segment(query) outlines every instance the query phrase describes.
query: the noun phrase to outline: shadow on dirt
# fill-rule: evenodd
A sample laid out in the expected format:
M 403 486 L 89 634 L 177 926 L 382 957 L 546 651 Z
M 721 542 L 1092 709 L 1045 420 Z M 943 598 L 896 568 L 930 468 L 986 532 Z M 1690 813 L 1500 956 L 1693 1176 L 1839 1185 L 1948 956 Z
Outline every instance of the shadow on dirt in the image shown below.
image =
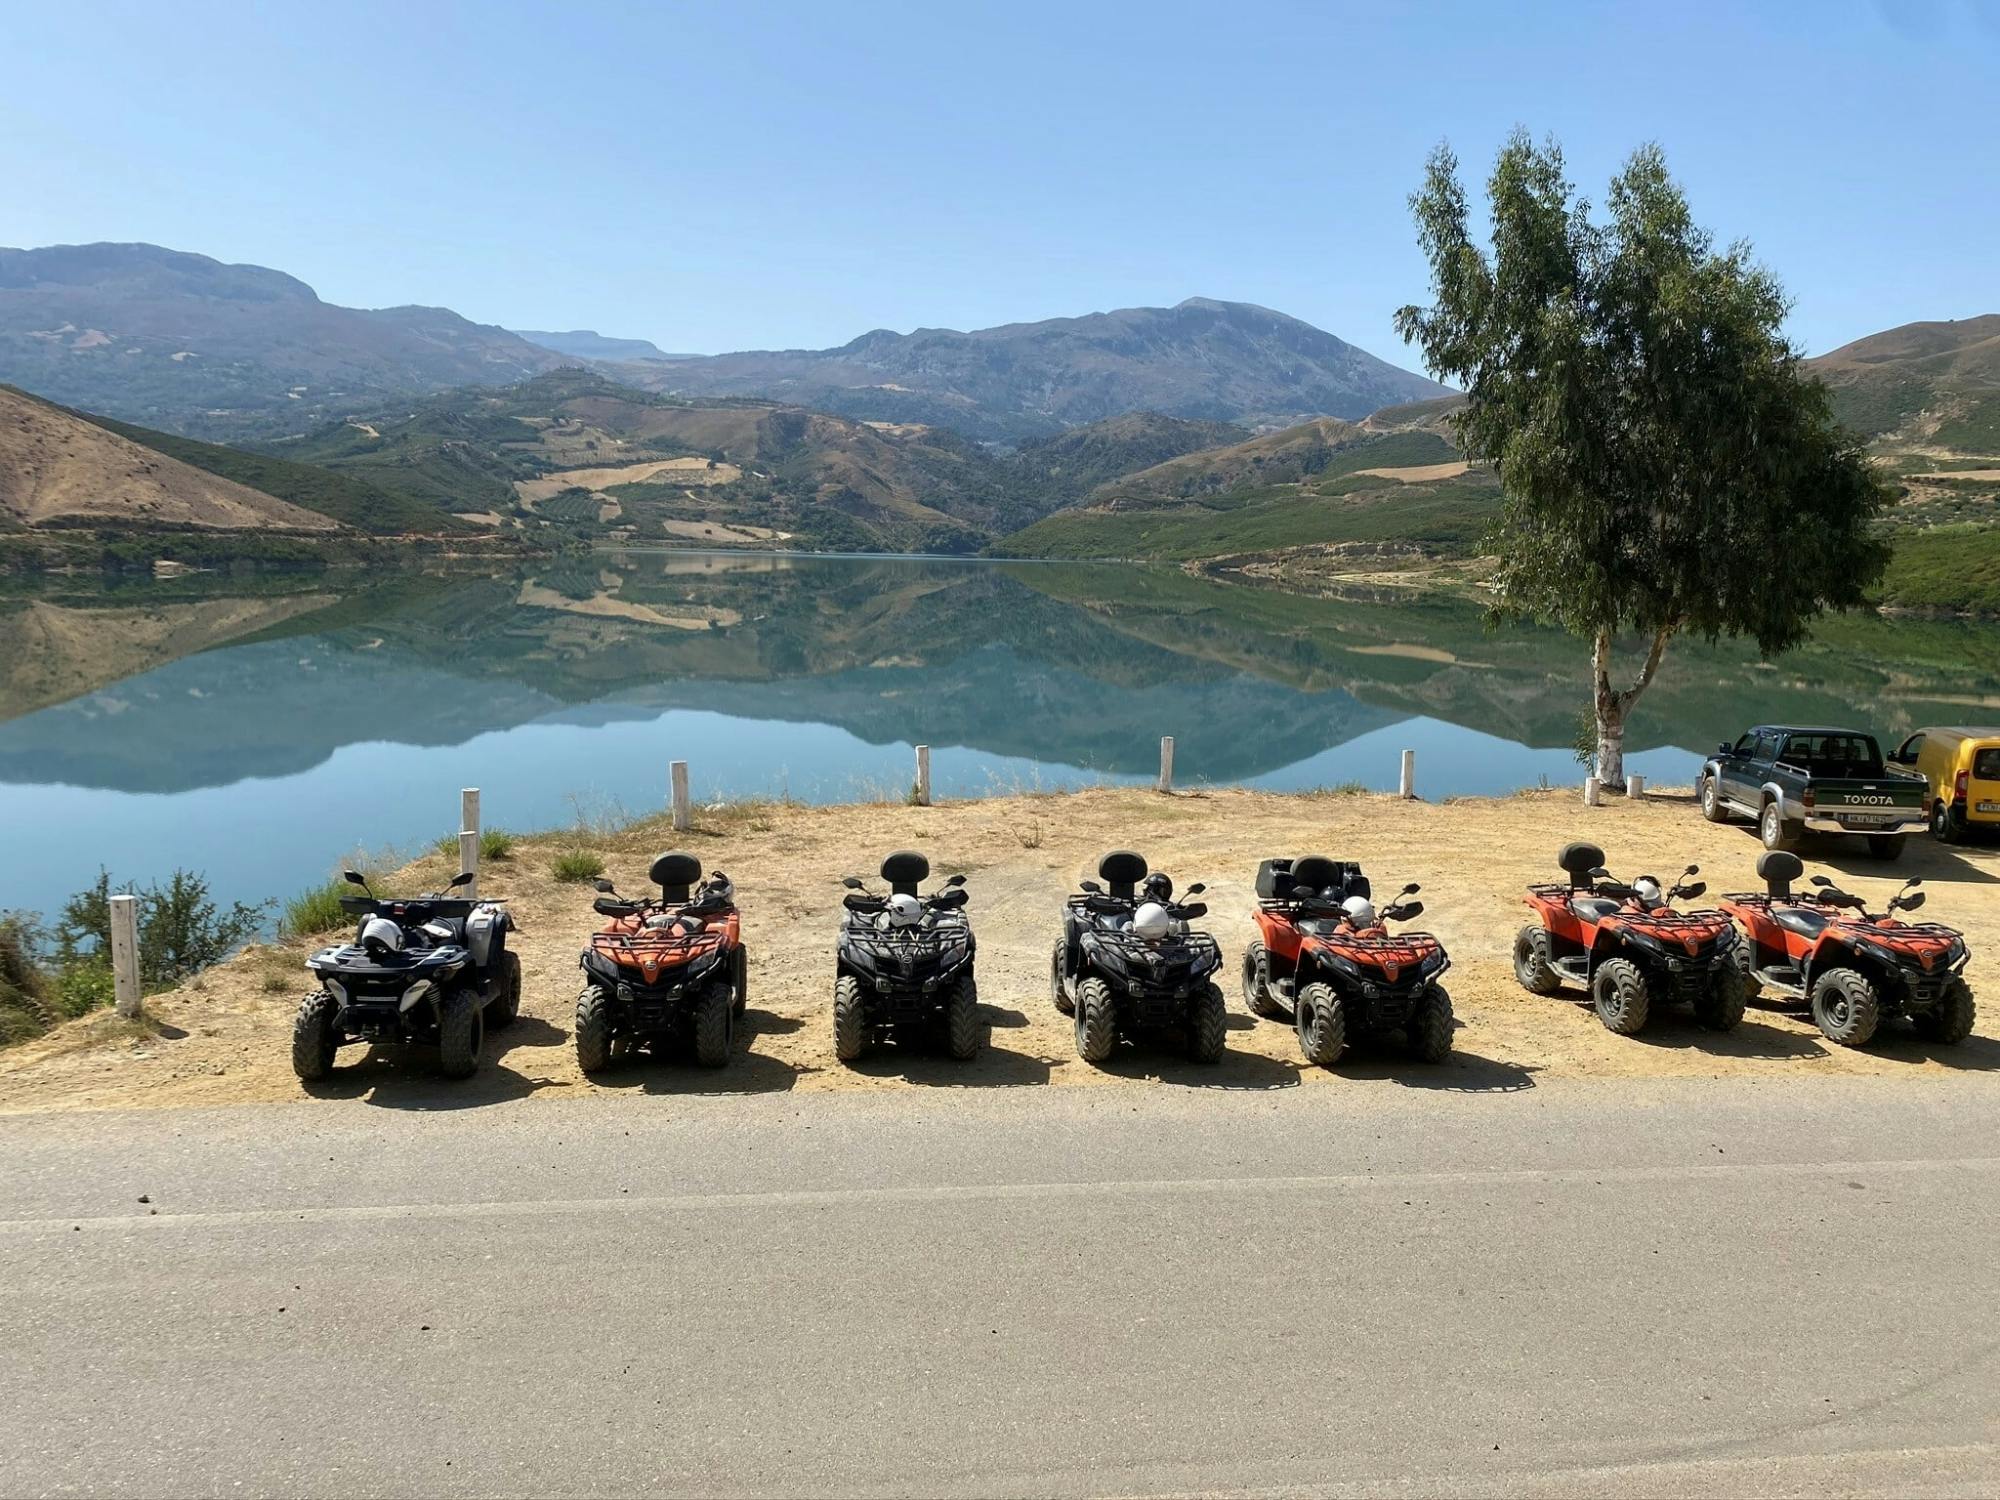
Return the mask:
M 1534 1074 L 1541 1069 L 1518 1065 L 1464 1050 L 1457 1041 L 1466 1031 L 1463 1022 L 1455 1024 L 1454 1049 L 1441 1063 L 1425 1063 L 1409 1055 L 1398 1035 L 1361 1037 L 1330 1070 L 1343 1079 L 1390 1082 L 1408 1088 L 1441 1092 L 1490 1093 L 1521 1092 L 1535 1088 Z
M 1197 1064 L 1177 1055 L 1178 1049 L 1170 1037 L 1136 1043 L 1121 1043 L 1110 1059 L 1098 1066 L 1101 1072 L 1127 1080 L 1156 1082 L 1175 1086 L 1230 1091 L 1264 1091 L 1299 1086 L 1302 1064 L 1234 1050 L 1225 1051 L 1219 1064 Z
M 1910 1064 L 1933 1063 L 1951 1070 L 1977 1072 L 2000 1071 L 2000 1041 L 1976 1033 L 1953 1045 L 1925 1040 L 1904 1020 L 1891 1020 L 1884 1022 L 1864 1052 L 1891 1061 Z
M 1746 1059 L 1787 1059 L 1825 1056 L 1825 1049 L 1817 1035 L 1808 1036 L 1760 1022 L 1748 1013 L 1735 1029 L 1723 1033 L 1702 1027 L 1685 1007 L 1660 1007 L 1655 1009 L 1644 1030 L 1634 1037 L 1623 1039 L 1662 1049 L 1701 1052 L 1716 1056 Z
M 994 1029 L 1018 1029 L 1028 1027 L 1031 1023 L 1029 1017 L 1021 1010 L 982 1003 L 979 1008 L 983 1019 Z
M 897 1078 L 917 1086 L 977 1089 L 1030 1086 L 1048 1083 L 1052 1066 L 1045 1060 L 993 1044 L 989 1035 L 976 1057 L 961 1061 L 943 1054 L 936 1045 L 912 1041 L 877 1045 L 855 1062 L 842 1065 L 858 1075 L 880 1078 Z
M 1826 866 L 1848 880 L 1867 883 L 1857 894 L 1884 895 L 1911 876 L 1919 876 L 1928 884 L 2000 884 L 2000 873 L 1992 851 L 1941 845 L 1927 835 L 1907 835 L 1903 856 L 1894 861 L 1873 858 L 1860 839 L 1834 835 L 1809 835 L 1795 851 L 1808 866 L 1807 874 L 1816 873 L 1814 865 Z M 1754 880 L 1743 888 L 1753 888 Z

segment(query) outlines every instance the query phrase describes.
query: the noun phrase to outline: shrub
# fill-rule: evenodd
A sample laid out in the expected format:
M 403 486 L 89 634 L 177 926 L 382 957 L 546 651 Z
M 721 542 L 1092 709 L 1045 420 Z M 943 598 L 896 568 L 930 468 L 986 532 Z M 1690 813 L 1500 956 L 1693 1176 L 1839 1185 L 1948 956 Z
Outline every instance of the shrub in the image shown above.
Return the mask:
M 578 846 L 560 851 L 552 861 L 551 870 L 554 879 L 561 882 L 579 883 L 596 880 L 605 872 L 604 860 L 593 852 Z
M 0 1047 L 38 1035 L 58 1018 L 53 1010 L 51 988 L 36 959 L 41 945 L 40 927 L 28 916 L 16 913 L 0 913 Z
M 293 938 L 311 936 L 336 930 L 349 923 L 352 918 L 340 906 L 340 899 L 350 891 L 345 880 L 336 878 L 300 893 L 285 903 L 280 925 L 281 935 Z
M 479 846 L 481 863 L 510 859 L 514 844 L 513 835 L 500 828 L 488 828 L 481 831 Z M 435 846 L 440 855 L 456 858 L 459 848 L 459 834 L 450 833 L 440 837 Z
M 140 898 L 138 939 L 141 979 L 147 986 L 169 986 L 221 960 L 259 930 L 272 903 L 234 903 L 226 913 L 217 910 L 204 877 L 177 868 L 165 884 L 134 891 Z M 55 925 L 55 946 L 60 969 L 66 971 L 96 959 L 107 962 L 110 949 L 110 913 L 111 877 L 102 869 L 96 883 L 66 900 Z

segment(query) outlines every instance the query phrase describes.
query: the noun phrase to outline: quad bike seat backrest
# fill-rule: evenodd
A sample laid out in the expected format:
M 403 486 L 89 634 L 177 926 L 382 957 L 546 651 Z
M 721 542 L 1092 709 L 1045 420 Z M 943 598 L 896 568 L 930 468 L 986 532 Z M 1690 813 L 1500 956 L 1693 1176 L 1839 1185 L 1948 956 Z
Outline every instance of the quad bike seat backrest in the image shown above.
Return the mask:
M 663 900 L 670 903 L 685 902 L 689 899 L 690 889 L 701 876 L 703 867 L 694 855 L 676 851 L 664 853 L 655 859 L 649 869 L 649 879 L 661 888 Z
M 1322 856 L 1311 855 L 1297 858 L 1291 862 L 1291 880 L 1295 893 L 1302 891 L 1316 897 L 1330 892 L 1330 899 L 1341 901 L 1357 896 L 1366 898 L 1372 895 L 1370 883 L 1357 861 L 1338 861 Z
M 1142 855 L 1128 850 L 1112 850 L 1099 860 L 1098 875 L 1106 882 L 1110 896 L 1125 899 L 1133 898 L 1138 884 L 1150 872 L 1147 862 Z
M 1599 846 L 1585 842 L 1573 842 L 1564 846 L 1558 856 L 1558 865 L 1569 876 L 1572 889 L 1588 889 L 1592 887 L 1590 872 L 1605 865 L 1605 853 Z
M 1757 860 L 1755 868 L 1757 875 L 1765 881 L 1767 894 L 1774 899 L 1784 899 L 1791 895 L 1791 882 L 1803 874 L 1803 863 L 1795 854 L 1780 850 L 1765 853 Z
M 889 882 L 892 894 L 916 895 L 919 882 L 928 877 L 930 870 L 928 859 L 921 852 L 904 850 L 892 853 L 884 859 L 880 867 L 881 878 Z

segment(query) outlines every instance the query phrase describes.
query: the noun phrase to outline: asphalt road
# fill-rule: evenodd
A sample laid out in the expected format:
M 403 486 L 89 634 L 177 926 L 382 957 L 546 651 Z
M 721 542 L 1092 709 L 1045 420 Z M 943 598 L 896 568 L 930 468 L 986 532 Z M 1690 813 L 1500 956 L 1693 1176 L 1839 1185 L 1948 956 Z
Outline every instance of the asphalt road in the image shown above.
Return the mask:
M 1994 1493 L 2000 1490 L 2000 1079 L 1545 1086 L 1502 1095 L 1315 1089 L 1266 1094 L 1136 1085 L 1059 1091 L 598 1100 L 420 1112 L 333 1101 L 269 1108 L 0 1119 L 0 1494 L 1409 1494 Z

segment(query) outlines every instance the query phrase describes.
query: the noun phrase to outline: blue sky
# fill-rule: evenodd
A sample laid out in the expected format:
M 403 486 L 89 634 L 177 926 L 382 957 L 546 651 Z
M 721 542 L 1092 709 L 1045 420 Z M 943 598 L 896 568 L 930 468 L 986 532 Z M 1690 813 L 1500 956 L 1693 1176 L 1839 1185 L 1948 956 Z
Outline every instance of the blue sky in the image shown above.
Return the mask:
M 512 327 L 589 327 L 694 351 L 835 344 L 873 327 L 978 326 L 1206 295 L 1259 302 L 1300 316 L 1404 364 L 1415 360 L 1390 331 L 1393 308 L 1425 291 L 1405 204 L 1429 148 L 1447 138 L 1477 174 L 1516 123 L 1561 139 L 1578 182 L 1594 195 L 1634 144 L 1657 138 L 1703 220 L 1723 238 L 1748 237 L 1796 298 L 1792 335 L 1812 353 L 1897 322 L 2000 311 L 2000 0 L 1832 0 L 1810 5 L 1335 5 L 1134 3 L 573 5 L 432 3 L 233 6 L 180 3 L 0 5 L 0 245 L 139 239 L 284 269 L 347 305 L 435 303 Z

